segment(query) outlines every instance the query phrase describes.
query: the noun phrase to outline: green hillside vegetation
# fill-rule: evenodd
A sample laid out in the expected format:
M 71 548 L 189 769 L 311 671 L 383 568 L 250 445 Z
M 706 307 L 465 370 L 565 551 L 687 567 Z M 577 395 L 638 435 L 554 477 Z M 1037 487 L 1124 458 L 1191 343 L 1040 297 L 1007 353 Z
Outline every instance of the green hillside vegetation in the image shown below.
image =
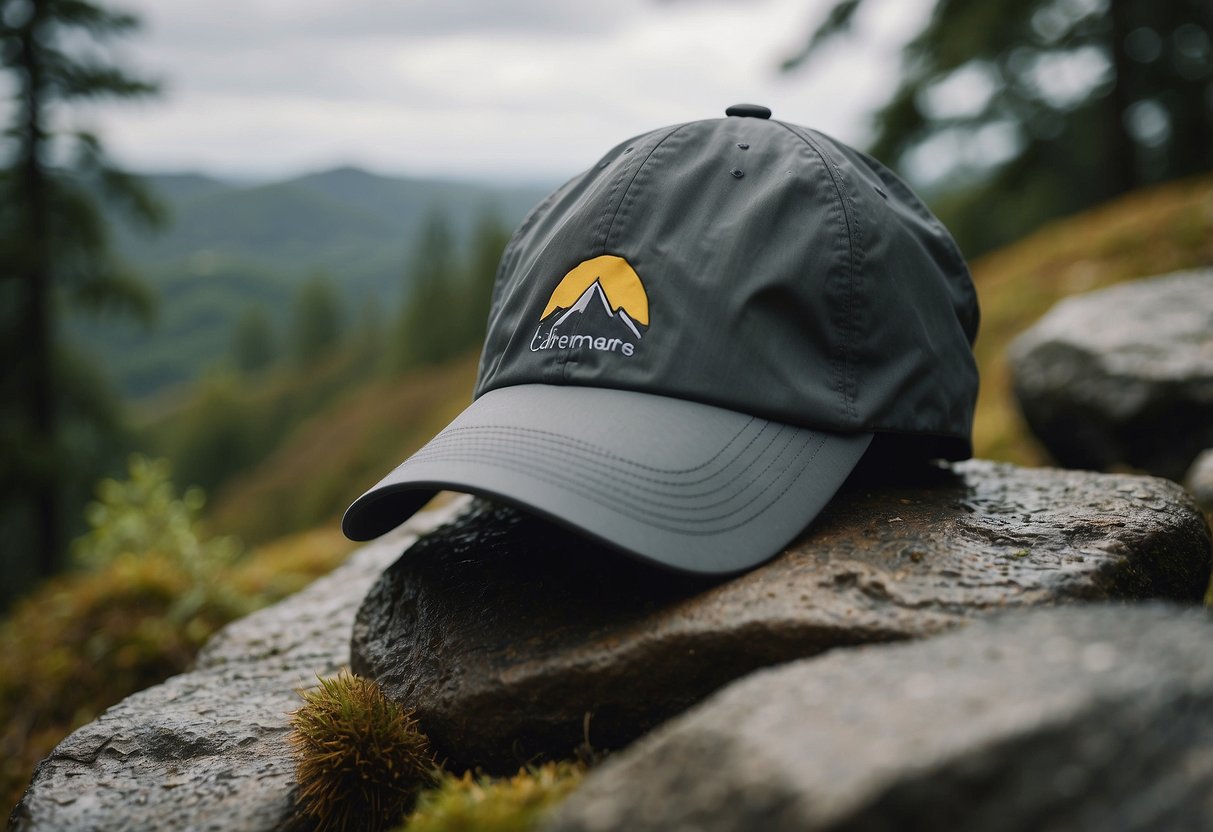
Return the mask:
M 105 366 L 109 376 L 127 396 L 146 397 L 190 380 L 226 362 L 234 324 L 252 306 L 264 309 L 275 328 L 286 327 L 294 292 L 306 281 L 325 274 L 338 289 L 343 309 L 350 320 L 370 302 L 396 308 L 412 289 L 410 264 L 414 245 L 432 215 L 445 217 L 455 246 L 473 247 L 479 227 L 490 217 L 512 229 L 547 190 L 539 187 L 511 187 L 387 177 L 352 168 L 342 168 L 279 182 L 244 186 L 191 174 L 146 177 L 166 206 L 171 223 L 158 235 L 136 234 L 118 225 L 118 250 L 159 294 L 159 316 L 151 327 L 105 320 L 74 323 L 72 339 Z
M 349 392 L 316 415 L 300 423 L 263 463 L 222 483 L 215 491 L 208 519 L 214 528 L 254 543 L 323 524 L 335 525 L 350 502 L 433 436 L 469 404 L 476 370 L 476 351 L 449 362 L 396 377 L 374 379 Z
M 458 247 L 443 214 L 431 214 L 421 229 L 405 276 L 415 287 L 393 315 L 383 313 L 383 303 L 368 306 L 355 326 L 350 326 L 334 283 L 320 275 L 296 287 L 285 324 L 277 329 L 263 307 L 251 307 L 229 325 L 231 332 L 226 370 L 211 373 L 191 387 L 168 392 L 143 405 L 142 449 L 173 459 L 179 479 L 217 496 L 216 523 L 256 543 L 328 520 L 350 496 L 348 490 L 382 469 L 383 454 L 415 449 L 468 401 L 474 370 L 472 357 L 446 365 L 475 349 L 482 338 L 493 276 L 508 234 L 492 217 L 481 217 L 468 246 Z M 264 480 L 244 475 L 257 469 L 270 472 Z M 392 421 L 378 424 L 375 418 L 390 412 Z

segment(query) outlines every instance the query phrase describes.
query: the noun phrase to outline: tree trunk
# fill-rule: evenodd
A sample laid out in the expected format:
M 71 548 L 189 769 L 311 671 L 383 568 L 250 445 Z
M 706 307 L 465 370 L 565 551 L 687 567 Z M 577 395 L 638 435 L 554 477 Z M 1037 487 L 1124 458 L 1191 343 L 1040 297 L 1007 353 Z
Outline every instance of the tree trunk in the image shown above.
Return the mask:
M 1134 101 L 1134 94 L 1130 87 L 1130 79 L 1133 75 L 1125 49 L 1125 41 L 1130 29 L 1128 0 L 1110 0 L 1108 11 L 1111 27 L 1109 55 L 1113 65 L 1114 83 L 1110 97 L 1108 132 L 1108 158 L 1109 196 L 1125 193 L 1140 184 L 1136 158 L 1136 144 L 1130 133 L 1125 119 L 1127 111 Z
M 30 489 L 35 547 L 33 554 L 40 576 L 50 576 L 57 571 L 62 540 L 59 496 L 54 363 L 53 363 L 48 182 L 42 157 L 45 143 L 42 108 L 44 91 L 44 79 L 37 36 L 44 13 L 45 0 L 34 0 L 31 18 L 21 38 L 22 56 L 25 78 L 22 92 L 24 115 L 20 139 L 20 166 L 27 233 L 25 262 L 22 276 L 26 291 L 24 357 L 32 448 L 39 463 L 31 473 Z

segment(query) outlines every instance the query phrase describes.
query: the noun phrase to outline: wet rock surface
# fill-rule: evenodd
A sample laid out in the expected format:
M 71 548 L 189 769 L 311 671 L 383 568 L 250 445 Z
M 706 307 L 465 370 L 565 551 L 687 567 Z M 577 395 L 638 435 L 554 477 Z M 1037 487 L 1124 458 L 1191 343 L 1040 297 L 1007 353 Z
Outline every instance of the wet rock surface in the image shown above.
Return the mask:
M 1213 446 L 1213 268 L 1135 281 L 1063 300 L 1012 344 L 1008 355 L 1014 379 L 1015 393 L 1030 428 L 1059 463 L 1068 467 L 1098 469 L 1124 464 L 1179 481 L 1200 451 Z
M 1209 578 L 1210 540 L 1207 524 L 1182 488 L 1165 480 L 973 462 L 927 473 L 919 482 L 885 486 L 850 484 L 803 538 L 772 562 L 736 578 L 712 581 L 663 572 L 589 545 L 578 537 L 508 508 L 478 502 L 468 514 L 418 542 L 375 583 L 355 620 L 351 657 L 354 670 L 380 681 L 389 695 L 415 708 L 423 728 L 452 766 L 507 771 L 543 755 L 567 756 L 587 738 L 596 749 L 620 747 L 731 681 L 758 668 L 844 646 L 928 636 L 997 609 L 1095 599 L 1156 597 L 1199 602 Z
M 294 769 L 288 744 L 289 713 L 301 705 L 296 690 L 314 686 L 318 675 L 331 675 L 348 662 L 349 632 L 356 609 L 374 579 L 417 535 L 453 514 L 455 508 L 420 515 L 408 527 L 356 552 L 345 564 L 292 597 L 237 621 L 215 635 L 200 655 L 195 669 L 127 698 L 63 740 L 39 766 L 24 797 L 10 817 L 12 828 L 26 832 L 55 832 L 93 830 L 208 830 L 260 832 L 280 828 L 293 814 Z
M 597 769 L 557 811 L 545 832 L 796 830 L 980 829 L 985 830 L 1203 830 L 1213 828 L 1213 622 L 1202 609 L 1099 604 L 1010 613 L 925 642 L 840 651 L 762 671 L 730 686 Z

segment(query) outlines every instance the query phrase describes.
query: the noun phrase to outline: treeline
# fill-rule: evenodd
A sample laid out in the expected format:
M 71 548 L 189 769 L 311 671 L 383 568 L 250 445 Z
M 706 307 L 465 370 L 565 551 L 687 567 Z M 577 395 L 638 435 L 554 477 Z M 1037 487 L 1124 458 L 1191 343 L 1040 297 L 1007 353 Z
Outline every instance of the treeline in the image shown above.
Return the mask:
M 232 324 L 229 354 L 221 368 L 246 378 L 271 370 L 313 368 L 340 350 L 355 349 L 379 372 L 401 371 L 440 362 L 476 346 L 483 335 L 496 266 L 509 235 L 496 212 L 486 207 L 468 240 L 458 240 L 448 217 L 439 209 L 432 210 L 412 246 L 401 273 L 402 301 L 397 309 L 386 308 L 383 297 L 369 296 L 351 304 L 334 276 L 319 271 L 299 284 L 284 317 L 260 301 L 249 302 Z
M 177 405 L 147 428 L 140 444 L 143 449 L 172 459 L 176 480 L 212 492 L 270 455 L 298 425 L 368 380 L 389 377 L 437 364 L 477 349 L 483 337 L 496 266 L 509 235 L 495 211 L 485 208 L 468 239 L 460 239 L 442 210 L 431 211 L 401 267 L 402 298 L 387 305 L 379 296 L 347 302 L 335 277 L 320 272 L 300 283 L 284 316 L 260 303 L 250 303 L 232 323 L 228 359 L 198 381 Z

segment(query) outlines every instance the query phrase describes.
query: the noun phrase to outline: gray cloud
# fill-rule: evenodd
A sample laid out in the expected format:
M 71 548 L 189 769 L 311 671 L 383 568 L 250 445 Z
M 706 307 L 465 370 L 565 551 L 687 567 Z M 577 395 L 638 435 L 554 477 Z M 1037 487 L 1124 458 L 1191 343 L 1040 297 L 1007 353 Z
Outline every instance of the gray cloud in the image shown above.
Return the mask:
M 649 0 L 521 0 L 445 2 L 434 0 L 126 0 L 148 25 L 131 43 L 139 64 L 166 78 L 167 94 L 161 102 L 138 108 L 104 109 L 100 120 L 111 146 L 126 163 L 145 169 L 192 168 L 241 173 L 283 173 L 347 161 L 383 170 L 426 174 L 548 179 L 572 174 L 620 139 L 666 123 L 720 115 L 727 104 L 752 99 L 772 106 L 777 116 L 818 127 L 849 141 L 862 141 L 863 114 L 883 97 L 894 71 L 888 50 L 874 56 L 855 49 L 798 76 L 779 75 L 775 67 L 826 8 L 827 0 L 768 0 L 666 3 Z

